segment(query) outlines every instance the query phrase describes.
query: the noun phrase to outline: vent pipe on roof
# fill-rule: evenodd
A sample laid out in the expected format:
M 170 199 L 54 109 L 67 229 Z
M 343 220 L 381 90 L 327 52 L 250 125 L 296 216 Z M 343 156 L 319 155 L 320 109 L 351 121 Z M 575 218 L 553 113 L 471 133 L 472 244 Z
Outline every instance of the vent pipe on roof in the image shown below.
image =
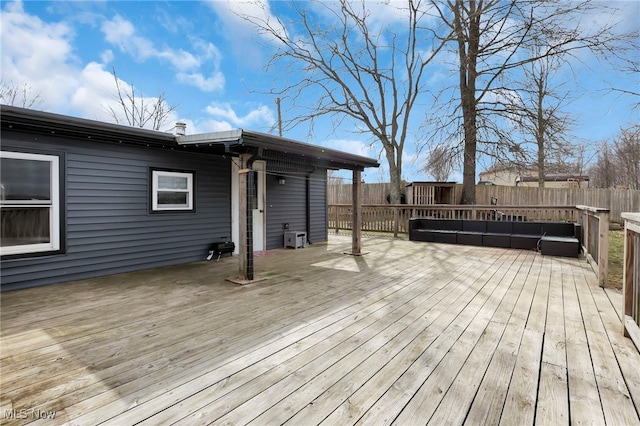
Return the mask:
M 186 134 L 186 123 L 182 122 L 176 122 L 175 127 L 175 135 L 178 136 L 185 136 Z

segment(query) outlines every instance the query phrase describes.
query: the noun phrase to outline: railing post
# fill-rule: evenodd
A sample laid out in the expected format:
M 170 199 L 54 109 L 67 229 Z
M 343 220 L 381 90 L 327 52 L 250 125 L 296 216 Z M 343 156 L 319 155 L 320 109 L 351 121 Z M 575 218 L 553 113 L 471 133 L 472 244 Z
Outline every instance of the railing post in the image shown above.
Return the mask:
M 599 235 L 598 244 L 599 242 L 598 253 L 599 283 L 601 287 L 605 288 L 607 284 L 608 268 L 608 258 L 609 236 L 609 211 L 604 212 L 600 212 L 598 216 L 599 226 Z
M 362 170 L 357 168 L 353 170 L 353 177 L 352 200 L 353 204 L 352 225 L 352 255 L 361 255 L 361 244 L 362 222 L 362 181 L 361 183 Z
M 393 232 L 394 238 L 398 237 L 399 217 L 399 211 L 398 209 L 395 205 L 393 208 Z
M 640 353 L 640 213 L 621 213 L 621 217 L 625 220 L 624 233 L 623 282 L 622 280 L 623 294 L 623 332 L 625 336 L 630 338 Z

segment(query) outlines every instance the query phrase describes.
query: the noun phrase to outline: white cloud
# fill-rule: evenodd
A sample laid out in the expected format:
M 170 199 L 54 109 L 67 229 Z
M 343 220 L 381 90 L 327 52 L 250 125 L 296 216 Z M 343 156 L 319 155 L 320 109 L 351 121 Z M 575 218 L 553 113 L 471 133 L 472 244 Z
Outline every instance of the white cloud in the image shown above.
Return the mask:
M 329 148 L 351 153 L 351 154 L 369 157 L 377 157 L 377 152 L 369 146 L 371 145 L 358 140 L 340 139 L 331 139 L 326 141 L 326 146 Z
M 276 26 L 281 34 L 286 35 L 286 31 L 279 23 L 267 0 L 249 1 L 234 1 L 210 0 L 206 2 L 217 16 L 220 28 L 221 36 L 227 40 L 227 46 L 237 63 L 245 69 L 261 69 L 269 54 L 265 46 L 274 42 L 274 38 L 266 34 L 260 34 L 255 25 L 242 17 L 248 17 L 255 22 L 268 22 Z
M 31 88 L 34 94 L 40 94 L 42 101 L 41 107 L 47 109 L 64 108 L 68 101 L 68 95 L 77 85 L 74 76 L 77 72 L 77 68 L 74 64 L 78 59 L 74 57 L 71 42 L 74 36 L 73 29 L 63 23 L 45 23 L 39 18 L 25 13 L 21 2 L 7 3 L 0 15 L 0 34 L 2 57 L 2 79 L 9 84 L 20 85 L 25 84 Z
M 274 114 L 268 107 L 263 105 L 259 106 L 243 116 L 238 116 L 231 105 L 228 103 L 221 103 L 215 102 L 206 107 L 205 112 L 220 121 L 218 123 L 228 123 L 231 127 L 229 128 L 247 128 L 254 127 L 258 125 L 264 125 L 271 126 L 275 121 Z
M 117 109 L 115 94 L 115 83 L 113 75 L 109 72 L 105 70 L 103 65 L 95 62 L 91 62 L 84 67 L 77 77 L 79 85 L 72 95 L 70 103 L 83 117 L 104 121 L 112 122 L 113 118 L 109 112 L 109 107 Z M 129 87 L 126 83 L 122 81 L 123 87 Z
M 109 50 L 104 51 L 100 56 L 102 62 L 106 64 L 112 62 L 114 58 L 114 55 L 112 50 L 108 49 Z
M 207 78 L 200 73 L 178 73 L 176 77 L 178 81 L 187 84 L 194 86 L 205 92 L 212 92 L 221 91 L 224 89 L 225 81 L 224 75 L 220 72 L 215 72 L 214 74 Z
M 201 61 L 189 52 L 179 49 L 171 49 L 167 47 L 158 50 L 151 41 L 144 37 L 137 35 L 133 24 L 119 15 L 116 15 L 113 19 L 104 21 L 101 27 L 107 41 L 116 46 L 122 51 L 128 53 L 137 61 L 143 62 L 150 58 L 157 58 L 165 60 L 172 64 L 175 68 L 181 71 L 186 71 L 196 69 L 201 66 Z
M 227 30 L 233 29 L 241 31 L 228 33 L 235 37 L 244 34 L 256 34 L 254 22 L 258 23 L 262 26 L 271 26 L 281 37 L 287 37 L 286 29 L 281 25 L 278 19 L 272 10 L 268 0 L 242 1 L 225 1 L 214 0 L 207 2 L 221 19 L 223 24 Z M 274 41 L 273 35 L 262 33 L 261 36 L 268 41 Z

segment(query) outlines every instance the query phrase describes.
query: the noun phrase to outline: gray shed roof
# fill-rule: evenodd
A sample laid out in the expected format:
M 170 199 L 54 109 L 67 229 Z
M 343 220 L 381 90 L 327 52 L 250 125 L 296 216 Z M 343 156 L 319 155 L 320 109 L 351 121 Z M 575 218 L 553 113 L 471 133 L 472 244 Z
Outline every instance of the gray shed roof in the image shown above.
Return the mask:
M 32 133 L 42 133 L 55 134 L 82 139 L 89 139 L 100 142 L 132 144 L 176 149 L 180 147 L 187 150 L 218 154 L 229 153 L 233 154 L 255 149 L 271 150 L 316 160 L 332 168 L 355 169 L 379 166 L 378 160 L 272 135 L 240 129 L 228 131 L 180 136 L 169 133 L 121 125 L 4 105 L 0 105 L 2 127 Z

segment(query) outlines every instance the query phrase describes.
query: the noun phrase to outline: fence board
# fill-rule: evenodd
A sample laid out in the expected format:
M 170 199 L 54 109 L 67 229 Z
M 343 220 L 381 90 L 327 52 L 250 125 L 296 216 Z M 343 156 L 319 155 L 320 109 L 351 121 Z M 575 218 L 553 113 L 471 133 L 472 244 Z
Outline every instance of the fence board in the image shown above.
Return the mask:
M 640 190 L 611 189 L 595 188 L 549 188 L 527 187 L 492 186 L 479 185 L 476 189 L 476 205 L 490 205 L 492 197 L 496 197 L 499 205 L 519 206 L 556 205 L 564 206 L 569 205 L 587 205 L 602 208 L 609 209 L 611 222 L 622 223 L 621 212 L 640 212 Z M 386 198 L 390 191 L 390 184 L 386 183 L 363 184 L 363 196 L 362 203 L 366 205 L 387 204 Z M 346 184 L 328 185 L 328 204 L 351 204 L 351 184 Z M 462 185 L 457 184 L 454 188 L 454 198 L 459 202 Z

